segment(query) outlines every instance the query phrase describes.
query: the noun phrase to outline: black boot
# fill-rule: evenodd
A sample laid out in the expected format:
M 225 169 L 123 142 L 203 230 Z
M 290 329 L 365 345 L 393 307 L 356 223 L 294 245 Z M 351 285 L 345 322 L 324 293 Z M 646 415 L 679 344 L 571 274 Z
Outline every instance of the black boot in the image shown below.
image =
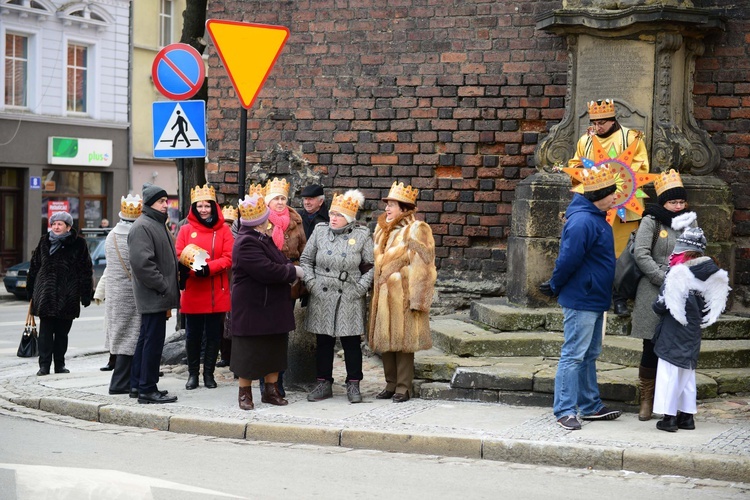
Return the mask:
M 657 429 L 669 432 L 676 432 L 678 429 L 677 421 L 677 417 L 665 414 L 662 420 L 658 421 L 656 424 Z
M 196 333 L 192 334 L 188 334 L 186 338 L 186 351 L 189 376 L 185 386 L 187 390 L 191 390 L 195 389 L 199 386 L 198 377 L 200 370 L 200 360 L 202 335 Z
M 693 414 L 680 412 L 679 410 L 676 418 L 676 422 L 679 429 L 688 430 L 695 430 L 695 425 L 694 418 Z
M 206 341 L 203 368 L 204 387 L 209 388 L 216 388 L 217 384 L 214 377 L 214 373 L 219 350 L 220 340 L 220 336 L 217 335 L 212 338 L 208 335 Z
M 614 313 L 619 317 L 626 317 L 630 316 L 630 312 L 627 305 L 627 302 L 623 301 L 616 301 L 614 304 Z

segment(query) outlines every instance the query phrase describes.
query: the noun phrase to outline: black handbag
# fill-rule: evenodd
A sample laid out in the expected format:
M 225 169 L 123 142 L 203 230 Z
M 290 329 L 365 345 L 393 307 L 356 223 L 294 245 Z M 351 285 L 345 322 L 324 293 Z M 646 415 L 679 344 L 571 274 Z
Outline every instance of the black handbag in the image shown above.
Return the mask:
M 614 282 L 613 286 L 618 295 L 630 299 L 635 299 L 639 281 L 643 277 L 643 273 L 637 264 L 634 255 L 635 237 L 638 230 L 633 230 L 630 235 L 628 242 L 625 248 L 617 259 L 616 264 Z M 661 223 L 655 230 L 653 235 L 651 247 L 652 251 L 661 230 Z
M 31 303 L 30 301 L 29 309 L 26 320 L 26 322 L 19 345 L 17 352 L 17 357 L 34 357 L 38 356 L 38 345 L 37 336 L 38 336 L 34 317 L 31 311 Z

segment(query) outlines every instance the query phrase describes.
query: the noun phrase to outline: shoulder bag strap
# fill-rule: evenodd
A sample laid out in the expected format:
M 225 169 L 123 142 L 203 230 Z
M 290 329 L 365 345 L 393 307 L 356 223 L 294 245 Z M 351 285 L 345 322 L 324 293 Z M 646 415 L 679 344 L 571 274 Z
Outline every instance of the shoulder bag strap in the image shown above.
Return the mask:
M 130 272 L 126 265 L 125 264 L 120 252 L 119 247 L 116 236 L 115 237 L 115 242 L 114 240 L 115 246 L 114 244 L 120 262 L 128 277 L 129 281 L 132 281 L 132 277 Z
M 658 225 L 659 226 L 655 228 L 652 239 L 651 250 L 653 253 L 653 249 L 661 231 L 662 226 L 661 222 L 657 221 Z

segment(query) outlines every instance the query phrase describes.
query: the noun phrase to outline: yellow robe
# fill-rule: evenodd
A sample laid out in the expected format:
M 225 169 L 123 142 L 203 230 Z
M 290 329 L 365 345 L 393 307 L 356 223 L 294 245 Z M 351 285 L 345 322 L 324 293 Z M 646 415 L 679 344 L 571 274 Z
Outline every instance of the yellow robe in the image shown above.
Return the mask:
M 616 217 L 613 223 L 613 229 L 616 257 L 620 254 L 627 244 L 630 233 L 639 227 L 640 216 L 627 210 L 626 215 L 627 222 L 622 222 L 620 218 Z M 609 151 L 613 146 L 618 156 L 630 144 L 636 139 L 637 131 L 621 126 L 621 129 L 604 138 L 598 137 L 600 143 L 605 151 Z M 568 163 L 568 167 L 582 167 L 581 158 L 588 158 L 594 160 L 592 148 L 592 142 L 588 134 L 584 134 L 578 141 L 575 156 Z M 647 151 L 642 139 L 638 145 L 630 167 L 636 173 L 649 173 L 649 163 Z M 627 136 L 627 144 L 623 142 Z

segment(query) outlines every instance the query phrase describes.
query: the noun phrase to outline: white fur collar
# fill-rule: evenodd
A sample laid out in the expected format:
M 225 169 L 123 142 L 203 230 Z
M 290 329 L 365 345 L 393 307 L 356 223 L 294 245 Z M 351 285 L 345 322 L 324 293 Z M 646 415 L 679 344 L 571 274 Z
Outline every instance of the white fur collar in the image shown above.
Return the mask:
M 697 213 L 690 211 L 673 218 L 671 225 L 672 229 L 679 231 L 683 230 L 688 227 L 692 225 L 697 219 Z
M 695 277 L 691 271 L 690 266 L 704 261 L 708 257 L 705 257 L 674 266 L 668 272 L 665 280 L 664 295 L 658 299 L 663 301 L 673 317 L 682 325 L 688 326 L 685 309 L 685 303 L 691 290 L 697 291 L 703 296 L 705 303 L 701 328 L 705 328 L 715 323 L 726 307 L 727 298 L 730 290 L 727 270 L 720 269 L 704 281 Z

